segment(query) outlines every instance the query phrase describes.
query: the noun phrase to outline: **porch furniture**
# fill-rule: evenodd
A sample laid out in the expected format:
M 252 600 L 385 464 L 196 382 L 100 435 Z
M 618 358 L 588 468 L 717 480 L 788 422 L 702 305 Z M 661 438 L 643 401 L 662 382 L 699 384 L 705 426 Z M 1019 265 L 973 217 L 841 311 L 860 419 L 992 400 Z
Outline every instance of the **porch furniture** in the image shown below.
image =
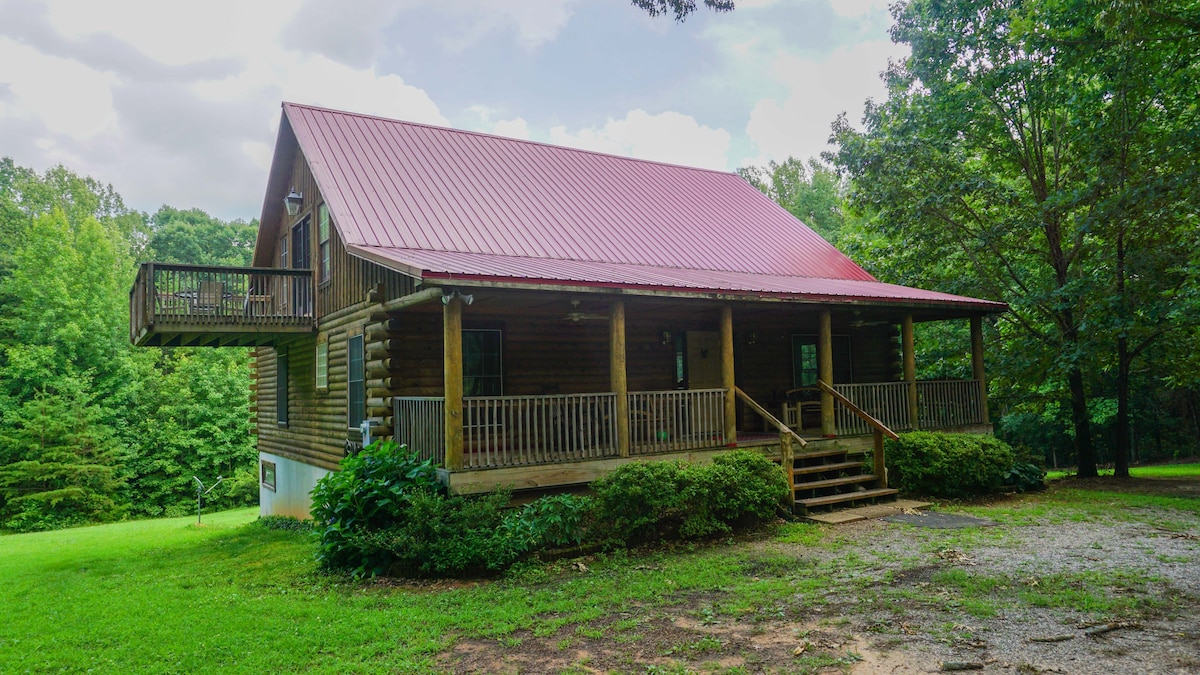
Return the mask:
M 782 412 L 781 419 L 788 427 L 802 433 L 805 429 L 804 419 L 806 412 L 811 416 L 815 415 L 818 421 L 815 426 L 819 429 L 819 420 L 821 405 L 819 398 L 820 393 L 816 386 L 807 386 L 788 390 L 785 394 L 785 400 L 782 404 Z

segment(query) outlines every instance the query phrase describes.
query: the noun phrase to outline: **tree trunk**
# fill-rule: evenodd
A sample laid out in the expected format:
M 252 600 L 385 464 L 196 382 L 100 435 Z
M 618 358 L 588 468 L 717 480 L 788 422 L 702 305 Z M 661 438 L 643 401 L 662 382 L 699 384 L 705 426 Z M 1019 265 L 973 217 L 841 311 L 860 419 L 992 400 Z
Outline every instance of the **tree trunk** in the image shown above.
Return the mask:
M 1068 373 L 1068 380 L 1071 397 L 1072 416 L 1075 435 L 1075 445 L 1078 464 L 1078 477 L 1085 478 L 1098 476 L 1096 460 L 1090 433 L 1089 417 L 1082 373 L 1079 367 L 1074 367 Z
M 1115 467 L 1115 476 L 1119 478 L 1129 478 L 1130 437 L 1129 429 L 1130 365 L 1130 359 L 1128 353 L 1128 339 L 1122 335 L 1118 340 L 1117 349 L 1118 353 L 1117 390 L 1117 411 L 1115 423 L 1115 431 L 1116 435 L 1114 463 Z

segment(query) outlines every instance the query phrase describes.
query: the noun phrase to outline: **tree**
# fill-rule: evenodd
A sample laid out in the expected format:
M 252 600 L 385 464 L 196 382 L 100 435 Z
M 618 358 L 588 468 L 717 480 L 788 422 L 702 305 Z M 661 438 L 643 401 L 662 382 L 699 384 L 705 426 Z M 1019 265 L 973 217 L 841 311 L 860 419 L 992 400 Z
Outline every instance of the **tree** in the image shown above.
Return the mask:
M 910 45 L 912 57 L 888 68 L 888 100 L 867 106 L 865 134 L 853 130 L 843 117 L 835 125 L 837 166 L 853 179 L 851 198 L 886 238 L 898 244 L 926 281 L 959 279 L 960 290 L 1007 301 L 1012 308 L 999 331 L 1010 342 L 1007 354 L 1018 354 L 1031 389 L 1060 380 L 1065 384 L 1080 475 L 1096 475 L 1085 374 L 1096 370 L 1113 335 L 1099 319 L 1116 307 L 1124 332 L 1180 311 L 1174 300 L 1135 321 L 1131 292 L 1144 296 L 1186 298 L 1188 272 L 1178 256 L 1183 212 L 1196 183 L 1186 156 L 1195 153 L 1195 84 L 1194 43 L 1156 42 L 1152 34 L 1128 50 L 1114 45 L 1097 26 L 1093 4 L 1086 0 L 916 1 L 894 5 L 893 40 Z M 1142 269 L 1134 286 L 1127 266 L 1135 261 Z
M 646 12 L 652 17 L 668 14 L 673 14 L 676 22 L 682 22 L 698 9 L 695 0 L 632 0 L 633 5 Z M 703 0 L 703 4 L 710 9 L 717 12 L 726 12 L 734 10 L 734 0 Z
M 241 220 L 225 221 L 215 218 L 198 208 L 180 210 L 164 205 L 149 219 L 150 231 L 146 257 L 159 262 L 237 266 L 250 266 L 258 229 L 257 220 L 247 223 Z
M 771 160 L 766 167 L 748 166 L 737 169 L 737 173 L 744 179 L 784 208 L 831 243 L 837 243 L 845 218 L 843 214 L 844 186 L 835 169 L 815 159 L 809 159 L 807 163 L 795 158 L 790 157 L 781 164 Z

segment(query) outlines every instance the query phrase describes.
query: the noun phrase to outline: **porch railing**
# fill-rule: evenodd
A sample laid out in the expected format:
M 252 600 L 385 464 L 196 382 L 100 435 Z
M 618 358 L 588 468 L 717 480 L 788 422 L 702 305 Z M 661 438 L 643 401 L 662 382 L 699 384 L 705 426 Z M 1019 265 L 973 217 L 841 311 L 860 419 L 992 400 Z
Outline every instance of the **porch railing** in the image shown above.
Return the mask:
M 593 394 L 481 397 L 463 398 L 464 468 L 515 466 L 617 456 L 616 409 L 616 393 L 595 393 Z
M 908 407 L 907 382 L 886 382 L 881 383 L 847 384 L 835 384 L 833 388 L 861 409 L 892 430 L 906 430 L 911 428 Z M 835 406 L 835 422 L 837 434 L 843 436 L 872 434 L 872 428 L 865 420 L 844 406 Z
M 936 429 L 979 424 L 983 423 L 979 380 L 970 380 L 917 381 L 919 422 L 922 429 Z
M 432 459 L 437 465 L 443 465 L 445 460 L 444 414 L 445 403 L 443 397 L 397 397 L 394 401 L 394 436 L 397 443 L 408 446 L 409 450 L 417 452 L 421 459 Z
M 313 314 L 311 270 L 303 270 L 207 266 L 157 263 L 148 263 L 141 266 L 130 294 L 131 330 L 135 339 L 141 329 L 159 322 L 184 323 L 198 328 L 242 322 L 263 325 L 295 326 L 312 324 Z
M 702 390 L 679 390 L 629 393 L 631 455 L 641 455 L 724 446 L 723 410 L 725 389 L 706 389 Z

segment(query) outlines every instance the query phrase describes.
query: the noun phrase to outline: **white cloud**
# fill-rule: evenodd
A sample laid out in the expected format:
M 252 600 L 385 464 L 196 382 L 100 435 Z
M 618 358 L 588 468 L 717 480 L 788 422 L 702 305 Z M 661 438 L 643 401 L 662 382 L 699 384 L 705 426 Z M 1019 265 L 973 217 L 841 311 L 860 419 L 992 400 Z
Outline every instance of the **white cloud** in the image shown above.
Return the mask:
M 474 130 L 496 135 L 527 140 L 531 138 L 531 133 L 527 121 L 520 117 L 506 120 L 502 119 L 498 120 L 492 119 L 501 113 L 497 110 L 482 104 L 476 104 L 467 108 L 465 112 L 476 120 L 468 126 Z
M 585 128 L 570 133 L 564 125 L 550 128 L 550 138 L 553 143 L 579 148 L 663 162 L 721 170 L 727 170 L 730 135 L 723 129 L 714 129 L 700 124 L 692 116 L 670 111 L 653 115 L 639 109 L 631 111 L 621 120 L 610 119 L 602 128 Z
M 761 165 L 769 160 L 782 160 L 791 155 L 805 160 L 829 149 L 830 126 L 840 112 L 849 112 L 851 123 L 857 123 L 863 102 L 868 98 L 882 99 L 886 94 L 886 89 L 878 74 L 885 69 L 889 58 L 897 59 L 905 55 L 906 49 L 887 41 L 877 40 L 840 48 L 825 58 L 816 60 L 779 52 L 770 71 L 789 93 L 781 98 L 764 98 L 755 103 L 745 131 L 759 153 L 748 162 Z
M 829 5 L 835 14 L 843 17 L 852 18 L 862 17 L 869 14 L 887 10 L 889 5 L 892 0 L 829 0 Z
M 451 49 L 462 50 L 473 45 L 484 36 L 494 32 L 514 32 L 516 44 L 526 50 L 532 50 L 554 39 L 565 26 L 573 13 L 572 7 L 579 0 L 431 0 L 442 11 L 457 18 L 454 26 L 441 29 L 443 43 Z

